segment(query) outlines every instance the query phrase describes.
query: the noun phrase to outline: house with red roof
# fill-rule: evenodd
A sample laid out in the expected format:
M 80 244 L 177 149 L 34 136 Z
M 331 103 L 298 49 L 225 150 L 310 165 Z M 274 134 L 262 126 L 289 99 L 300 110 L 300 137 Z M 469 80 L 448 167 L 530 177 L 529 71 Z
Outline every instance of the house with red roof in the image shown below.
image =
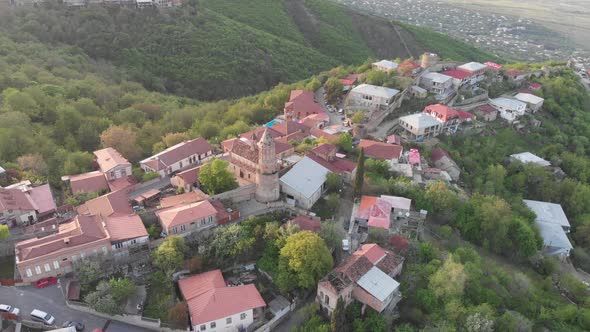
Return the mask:
M 313 91 L 297 90 L 291 91 L 289 102 L 285 103 L 284 111 L 285 121 L 299 120 L 303 119 L 308 116 L 314 114 L 320 114 L 325 113 L 324 108 L 320 104 L 315 101 L 315 95 Z
M 314 217 L 308 216 L 300 215 L 290 220 L 284 225 L 294 225 L 298 226 L 301 231 L 310 231 L 318 233 L 321 228 L 321 223 L 319 217 Z
M 201 231 L 213 227 L 217 225 L 217 218 L 218 210 L 209 200 L 205 200 L 197 202 L 174 206 L 156 211 L 156 216 L 157 216 L 164 233 L 171 235 L 183 234 L 186 235 L 190 233 Z
M 212 156 L 213 153 L 211 145 L 203 138 L 196 138 L 196 139 L 185 141 L 168 148 L 163 151 L 141 161 L 139 166 L 146 172 L 157 172 L 161 177 L 166 176 L 188 167 L 201 164 Z
M 505 71 L 504 72 L 504 76 L 510 81 L 517 83 L 524 81 L 527 77 L 528 73 L 518 70 L 507 70 Z
M 19 189 L 15 188 L 10 189 L 0 188 L 0 219 L 1 223 L 13 226 L 21 225 L 31 223 L 37 221 L 37 212 L 39 208 L 31 196 Z
M 532 91 L 536 91 L 542 88 L 542 84 L 538 83 L 532 83 L 529 85 L 529 89 L 534 90 Z
M 399 145 L 365 139 L 361 139 L 358 148 L 362 148 L 366 157 L 381 160 L 385 160 L 391 163 L 398 163 L 401 156 L 403 152 L 403 146 Z
M 347 307 L 354 299 L 379 312 L 396 305 L 401 300 L 400 285 L 394 278 L 402 272 L 404 258 L 375 244 L 365 244 L 319 281 L 316 294 L 316 301 L 320 304 L 321 310 L 331 315 L 339 298 L 343 299 Z
M 99 166 L 100 170 L 105 176 L 108 181 L 114 180 L 120 178 L 126 177 L 132 175 L 131 164 L 128 160 L 123 157 L 117 150 L 111 147 L 109 147 L 99 150 L 93 152 L 96 157 L 96 161 Z
M 257 318 L 261 317 L 266 304 L 255 286 L 251 284 L 236 286 L 227 286 L 220 270 L 214 270 L 185 278 L 178 281 L 179 288 L 188 306 L 191 325 L 193 331 L 245 331 Z
M 359 78 L 362 74 L 350 74 L 345 77 L 346 78 L 341 78 L 340 81 L 341 82 L 343 86 L 343 90 L 346 91 L 350 90 L 357 82 Z
M 453 109 L 445 105 L 439 104 L 435 104 L 433 105 L 429 105 L 424 108 L 423 112 L 433 117 L 442 123 L 441 132 L 455 133 L 461 123 L 467 120 L 474 118 L 474 115 L 464 111 L 460 110 Z
M 351 183 L 356 173 L 357 164 L 355 162 L 347 160 L 337 155 L 337 148 L 335 145 L 327 143 L 322 143 L 310 151 L 306 156 L 327 169 L 333 173 L 340 174 L 346 183 Z
M 201 165 L 179 172 L 171 178 L 170 182 L 173 187 L 177 188 L 183 188 L 183 192 L 191 192 L 199 187 L 199 179 L 198 181 L 200 170 L 203 165 Z
M 456 90 L 465 85 L 471 82 L 471 77 L 472 77 L 470 72 L 460 69 L 453 69 L 451 70 L 447 70 L 442 72 L 441 74 L 452 77 L 453 79 L 453 86 L 455 90 Z
M 411 203 L 411 199 L 402 197 L 382 195 L 381 197 L 362 195 L 359 207 L 354 217 L 355 221 L 359 223 L 359 226 L 364 228 L 371 227 L 381 228 L 389 230 L 393 221 L 392 216 L 395 216 L 401 213 L 404 214 L 410 211 Z
M 404 76 L 412 76 L 416 75 L 420 72 L 422 68 L 421 68 L 420 64 L 417 63 L 412 61 L 407 61 L 400 63 L 397 68 L 397 71 Z
M 498 112 L 495 108 L 488 104 L 484 104 L 486 105 L 477 106 L 479 107 L 475 108 L 474 113 L 475 114 L 481 119 L 485 121 L 492 121 L 496 120 L 498 113 Z

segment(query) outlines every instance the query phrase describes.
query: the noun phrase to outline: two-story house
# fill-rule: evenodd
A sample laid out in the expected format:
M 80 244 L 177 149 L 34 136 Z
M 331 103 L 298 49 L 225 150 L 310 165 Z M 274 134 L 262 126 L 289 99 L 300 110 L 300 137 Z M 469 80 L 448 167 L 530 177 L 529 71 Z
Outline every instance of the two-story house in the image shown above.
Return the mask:
M 380 313 L 390 306 L 394 306 L 401 300 L 400 285 L 394 278 L 402 272 L 404 258 L 375 244 L 364 244 L 341 264 L 319 281 L 315 300 L 320 304 L 321 309 L 331 315 L 335 308 L 339 297 L 348 305 L 354 300 L 361 302 L 364 306 L 368 306 Z
M 525 114 L 526 110 L 527 104 L 518 100 L 504 97 L 497 97 L 499 98 L 490 99 L 490 105 L 496 109 L 497 109 L 501 117 L 511 123 L 515 121 L 520 117 Z
M 216 226 L 218 210 L 211 202 L 207 200 L 179 205 L 157 211 L 156 214 L 162 227 L 163 232 L 170 235 L 178 234 L 179 235 L 187 235 L 190 233 L 199 231 Z
M 443 100 L 447 98 L 454 92 L 453 83 L 453 77 L 444 74 L 433 72 L 429 72 L 420 76 L 420 86 L 426 89 L 427 91 L 436 95 L 435 98 L 438 100 Z
M 123 178 L 132 175 L 131 163 L 126 159 L 116 150 L 113 148 L 109 147 L 101 150 L 94 151 L 94 155 L 96 156 L 96 161 L 99 166 L 100 170 L 104 175 L 108 181 L 112 181 L 116 179 Z
M 209 331 L 214 332 L 219 331 L 230 332 L 245 331 L 256 319 L 262 315 L 262 311 L 266 304 L 255 286 L 251 284 L 236 286 L 227 286 L 220 270 L 213 270 L 207 272 L 188 277 L 178 281 L 179 288 L 188 306 L 190 322 L 193 331 Z
M 398 163 L 401 156 L 403 152 L 403 146 L 395 144 L 391 144 L 372 140 L 365 139 L 361 139 L 359 143 L 358 148 L 363 148 L 365 156 L 371 158 L 379 160 L 383 160 L 387 161 L 390 165 Z
M 385 109 L 393 103 L 395 96 L 399 94 L 399 90 L 367 84 L 361 84 L 350 90 L 348 97 L 351 103 L 351 104 L 372 109 Z
M 177 144 L 141 161 L 139 166 L 146 172 L 155 172 L 162 176 L 166 176 L 188 167 L 201 164 L 207 159 L 212 156 L 212 147 L 204 138 L 197 138 L 196 139 L 185 141 Z

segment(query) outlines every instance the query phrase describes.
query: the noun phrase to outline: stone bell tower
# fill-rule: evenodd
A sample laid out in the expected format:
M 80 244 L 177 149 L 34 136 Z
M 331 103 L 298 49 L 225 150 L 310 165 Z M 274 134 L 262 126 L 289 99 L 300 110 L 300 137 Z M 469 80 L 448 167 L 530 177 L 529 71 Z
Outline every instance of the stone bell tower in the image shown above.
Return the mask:
M 258 162 L 256 178 L 256 182 L 257 184 L 255 196 L 257 201 L 265 203 L 278 200 L 280 195 L 279 188 L 279 170 L 275 150 L 275 143 L 271 135 L 266 128 L 258 144 Z

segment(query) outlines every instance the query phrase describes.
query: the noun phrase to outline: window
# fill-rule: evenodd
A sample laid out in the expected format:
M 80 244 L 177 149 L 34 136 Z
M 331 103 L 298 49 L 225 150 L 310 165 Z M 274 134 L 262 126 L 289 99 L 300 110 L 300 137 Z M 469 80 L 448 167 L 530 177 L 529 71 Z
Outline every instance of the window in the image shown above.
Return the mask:
M 51 270 L 50 265 L 47 263 L 45 263 L 44 266 L 45 272 L 50 272 Z
M 183 166 L 182 160 L 180 163 L 179 161 L 179 167 L 182 168 Z
M 122 170 L 121 171 L 121 176 L 124 177 L 127 175 L 126 172 L 126 170 L 124 169 Z
M 232 319 L 233 318 L 229 317 L 227 318 L 226 319 L 226 324 L 231 324 L 232 323 Z
M 215 328 L 216 326 L 216 322 L 211 322 L 210 325 L 211 328 Z
M 35 269 L 36 274 L 41 274 L 41 270 L 40 266 L 36 266 Z
M 242 320 L 246 319 L 246 313 L 241 313 L 240 318 Z
M 329 301 L 330 299 L 328 295 L 325 295 L 325 302 L 328 306 L 329 305 Z
M 137 240 L 136 239 L 132 239 L 131 242 L 131 244 L 136 244 L 137 242 Z
M 54 261 L 53 263 L 54 267 L 54 269 L 59 269 L 60 265 L 59 267 L 59 262 L 58 261 Z
M 27 277 L 32 277 L 33 274 L 31 269 L 29 267 L 28 269 L 27 267 L 26 272 Z
M 202 331 L 206 330 L 206 325 L 204 324 L 200 326 L 200 330 Z
M 116 249 L 119 249 L 123 247 L 123 244 L 119 242 L 120 243 L 116 243 L 115 246 Z
M 186 224 L 185 226 L 184 224 L 180 226 L 181 230 L 181 231 L 185 231 L 186 229 Z
M 115 172 L 113 171 L 110 172 L 111 178 L 114 178 L 115 176 Z

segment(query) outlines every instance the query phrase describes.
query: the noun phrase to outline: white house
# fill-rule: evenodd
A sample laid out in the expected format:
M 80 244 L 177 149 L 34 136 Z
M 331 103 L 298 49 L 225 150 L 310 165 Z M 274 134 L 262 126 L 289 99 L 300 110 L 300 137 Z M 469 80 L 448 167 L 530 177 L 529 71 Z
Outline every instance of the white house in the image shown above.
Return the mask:
M 420 81 L 420 86 L 424 88 L 430 92 L 436 94 L 436 99 L 444 99 L 448 97 L 453 91 L 453 77 L 439 73 L 434 72 L 430 72 L 421 76 Z
M 530 200 L 523 200 L 526 206 L 536 214 L 535 222 L 539 229 L 544 243 L 543 254 L 551 256 L 560 256 L 564 258 L 569 256 L 570 252 L 573 247 L 567 236 L 570 231 L 570 224 L 560 204 Z
M 310 209 L 321 196 L 325 189 L 325 185 L 326 177 L 330 170 L 310 158 L 306 155 L 302 160 L 293 166 L 293 168 L 280 178 L 280 182 L 281 192 L 286 194 L 288 203 L 307 209 Z
M 178 285 L 188 306 L 191 325 L 193 331 L 245 331 L 256 319 L 262 315 L 261 311 L 266 305 L 259 292 L 253 284 L 228 287 L 220 270 L 213 270 L 179 280 Z
M 535 95 L 527 93 L 518 93 L 518 94 L 514 96 L 514 98 L 527 104 L 529 110 L 533 113 L 534 113 L 542 108 L 544 101 L 544 99 Z
M 470 73 L 470 84 L 474 84 L 484 79 L 485 77 L 484 73 L 490 69 L 487 65 L 476 62 L 470 62 L 468 63 L 467 63 L 457 67 L 457 69 L 465 71 L 469 73 Z
M 413 114 L 399 118 L 399 123 L 400 127 L 404 130 L 406 134 L 410 139 L 419 140 L 434 137 L 438 135 L 441 131 L 443 124 L 435 118 L 423 112 L 419 113 Z
M 131 163 L 126 159 L 116 150 L 113 148 L 109 147 L 101 150 L 94 151 L 94 155 L 96 156 L 96 161 L 98 164 L 101 171 L 106 177 L 107 181 L 111 181 L 120 178 L 124 178 L 128 176 L 132 175 Z
M 397 63 L 392 61 L 386 60 L 382 60 L 371 64 L 374 70 L 377 70 L 389 73 L 397 69 L 398 65 Z
M 190 166 L 198 165 L 207 159 L 212 156 L 212 148 L 208 142 L 202 138 L 197 138 L 192 140 L 181 142 L 140 162 L 140 167 L 146 172 L 156 172 L 163 176 L 169 175 Z
M 400 92 L 399 90 L 383 87 L 366 84 L 361 84 L 351 90 L 348 97 L 353 104 L 370 108 L 381 109 L 387 108 L 393 101 L 395 96 Z
M 504 97 L 500 97 L 489 100 L 490 105 L 499 111 L 501 117 L 509 122 L 513 122 L 519 117 L 525 114 L 526 108 L 526 104 L 518 100 Z
M 513 160 L 517 160 L 524 164 L 530 163 L 535 164 L 541 167 L 546 167 L 551 165 L 552 164 L 548 161 L 529 152 L 521 152 L 523 153 L 514 154 L 510 155 L 510 159 Z

